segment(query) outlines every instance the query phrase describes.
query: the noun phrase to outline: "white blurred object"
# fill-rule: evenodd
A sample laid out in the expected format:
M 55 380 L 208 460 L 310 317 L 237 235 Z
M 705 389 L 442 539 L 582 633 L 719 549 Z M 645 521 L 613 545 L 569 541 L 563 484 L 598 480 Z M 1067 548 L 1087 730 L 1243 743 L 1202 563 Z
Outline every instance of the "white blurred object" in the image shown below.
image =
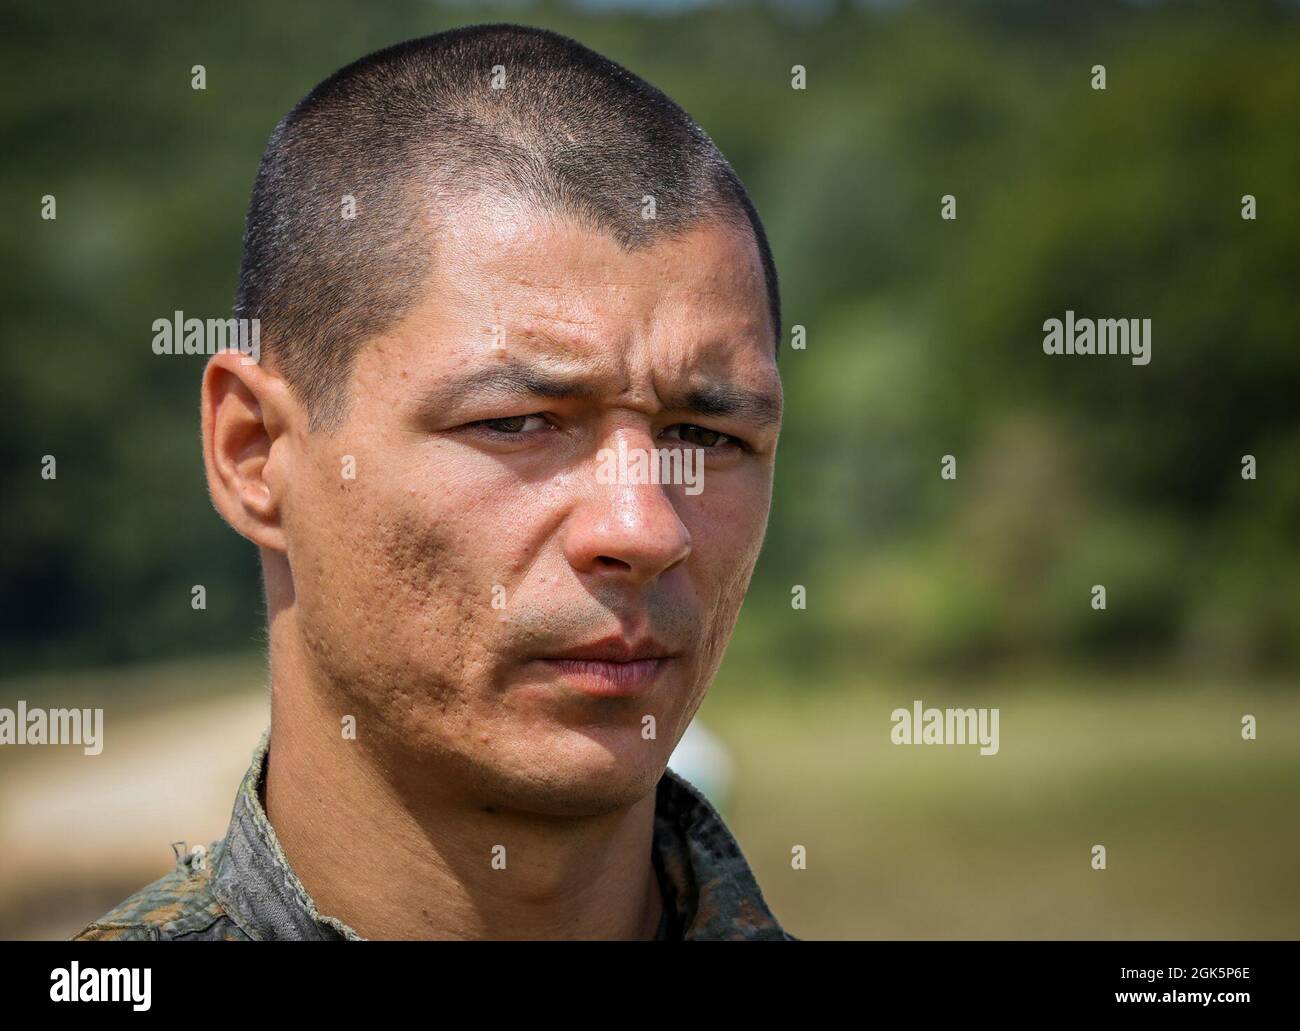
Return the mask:
M 733 763 L 724 744 L 697 721 L 691 722 L 669 759 L 669 767 L 700 790 L 718 810 L 724 809 L 729 799 L 733 773 Z

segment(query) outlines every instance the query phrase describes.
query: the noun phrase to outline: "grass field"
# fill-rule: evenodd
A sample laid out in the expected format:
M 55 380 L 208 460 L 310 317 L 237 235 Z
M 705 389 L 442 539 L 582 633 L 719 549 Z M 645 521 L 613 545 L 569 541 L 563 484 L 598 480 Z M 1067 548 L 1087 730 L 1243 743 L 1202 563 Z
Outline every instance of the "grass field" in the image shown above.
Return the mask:
M 1300 925 L 1300 696 L 1268 685 L 1190 686 L 1138 678 L 1022 679 L 945 691 L 942 685 L 831 684 L 784 696 L 728 664 L 701 712 L 701 720 L 729 747 L 737 774 L 724 811 L 779 918 L 801 938 L 1295 938 Z M 113 745 L 92 763 L 65 749 L 2 748 L 0 754 L 0 937 L 62 937 L 130 891 L 170 868 L 169 840 L 202 841 L 219 834 L 266 709 L 258 659 L 237 659 L 0 684 L 0 705 L 39 704 L 57 688 L 57 704 L 110 705 L 106 736 Z M 893 745 L 890 713 L 917 698 L 929 706 L 989 706 L 1000 711 L 999 754 L 982 757 L 974 746 Z M 1241 740 L 1242 714 L 1258 717 L 1258 740 Z M 1107 869 L 1091 869 L 1091 848 L 1107 848 Z M 807 869 L 791 869 L 791 849 L 806 848 Z
M 947 696 L 936 687 L 839 689 L 820 692 L 796 704 L 761 693 L 747 699 L 741 685 L 723 678 L 701 715 L 733 748 L 739 787 L 729 818 L 775 910 L 797 935 L 813 938 L 1211 938 L 1296 937 L 1300 932 L 1300 697 L 1271 689 L 1184 690 L 1165 682 L 1074 682 L 973 688 Z M 916 698 L 934 706 L 997 706 L 1000 710 L 1000 752 L 982 757 L 977 748 L 891 744 L 890 712 Z M 1243 713 L 1258 717 L 1258 740 L 1246 742 L 1240 734 Z M 791 870 L 792 845 L 807 847 L 807 870 Z M 1093 871 L 1091 848 L 1105 845 L 1107 869 Z

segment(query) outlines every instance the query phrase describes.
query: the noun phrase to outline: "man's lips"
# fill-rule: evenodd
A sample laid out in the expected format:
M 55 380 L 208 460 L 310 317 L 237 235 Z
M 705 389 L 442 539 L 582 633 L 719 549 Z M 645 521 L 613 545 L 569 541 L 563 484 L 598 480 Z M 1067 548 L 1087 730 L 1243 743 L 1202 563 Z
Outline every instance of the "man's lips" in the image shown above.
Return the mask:
M 633 698 L 647 693 L 674 656 L 669 650 L 652 639 L 629 640 L 621 637 L 610 637 L 590 644 L 560 651 L 537 659 L 558 676 L 590 695 L 607 698 Z
M 671 657 L 672 652 L 651 637 L 629 638 L 619 635 L 612 635 L 590 643 L 562 650 L 551 651 L 542 657 L 548 660 L 585 660 L 595 662 L 626 663 L 630 662 Z
M 635 698 L 647 693 L 669 660 L 665 658 L 620 662 L 562 659 L 539 659 L 556 674 L 588 694 L 605 698 Z

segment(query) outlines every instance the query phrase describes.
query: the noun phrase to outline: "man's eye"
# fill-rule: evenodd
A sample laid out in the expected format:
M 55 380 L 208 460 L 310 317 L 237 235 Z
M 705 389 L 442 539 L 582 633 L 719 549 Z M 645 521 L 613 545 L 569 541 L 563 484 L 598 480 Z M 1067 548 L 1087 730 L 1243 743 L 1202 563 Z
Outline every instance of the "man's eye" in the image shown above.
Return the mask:
M 496 419 L 480 420 L 471 425 L 480 426 L 496 432 L 507 434 L 518 434 L 530 429 L 537 429 L 546 425 L 544 417 L 537 415 L 521 415 Z M 529 425 L 529 420 L 537 420 L 536 424 Z
M 692 424 L 682 424 L 668 428 L 667 433 L 694 447 L 709 449 L 721 446 L 727 443 L 736 443 L 735 439 L 718 431 Z

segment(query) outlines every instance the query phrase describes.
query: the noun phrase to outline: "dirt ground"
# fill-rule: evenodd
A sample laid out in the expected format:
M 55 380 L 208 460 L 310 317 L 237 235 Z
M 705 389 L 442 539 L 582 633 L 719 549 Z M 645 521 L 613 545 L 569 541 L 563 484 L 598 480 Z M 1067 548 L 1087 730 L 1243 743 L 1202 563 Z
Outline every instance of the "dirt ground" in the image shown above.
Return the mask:
M 10 746 L 0 756 L 0 939 L 57 939 L 69 937 L 126 895 L 169 871 L 174 863 L 170 842 L 207 843 L 224 835 L 235 794 L 262 731 L 270 720 L 265 692 L 258 690 L 121 717 L 106 714 L 103 753 L 89 757 L 77 746 Z

